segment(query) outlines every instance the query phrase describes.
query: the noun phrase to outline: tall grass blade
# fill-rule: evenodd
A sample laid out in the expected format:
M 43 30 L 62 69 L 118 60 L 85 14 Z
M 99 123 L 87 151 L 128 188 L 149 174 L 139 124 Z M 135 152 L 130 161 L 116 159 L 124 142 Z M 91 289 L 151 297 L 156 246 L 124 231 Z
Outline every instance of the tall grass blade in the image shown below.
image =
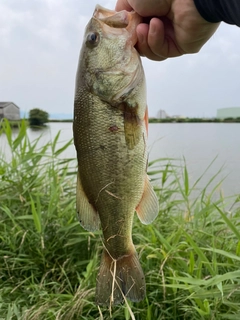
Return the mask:
M 39 205 L 38 207 L 38 211 L 35 205 L 35 203 L 32 197 L 33 196 L 30 196 L 31 206 L 33 219 L 35 227 L 37 232 L 41 234 L 42 232 L 41 215 L 41 211 L 39 209 Z
M 220 214 L 222 218 L 235 235 L 237 236 L 238 240 L 240 240 L 240 233 L 236 227 L 227 216 L 218 206 L 215 206 L 218 211 Z
M 3 132 L 6 135 L 9 146 L 12 147 L 12 130 L 9 122 L 5 117 L 2 122 Z
M 188 171 L 186 165 L 186 164 L 185 162 L 184 169 L 184 179 L 185 195 L 188 196 L 189 194 L 189 182 Z
M 13 144 L 13 150 L 15 151 L 24 139 L 26 135 L 26 131 L 27 127 L 26 126 L 26 122 L 25 120 L 21 120 L 21 122 L 19 126 L 19 131 L 17 137 L 14 139 Z

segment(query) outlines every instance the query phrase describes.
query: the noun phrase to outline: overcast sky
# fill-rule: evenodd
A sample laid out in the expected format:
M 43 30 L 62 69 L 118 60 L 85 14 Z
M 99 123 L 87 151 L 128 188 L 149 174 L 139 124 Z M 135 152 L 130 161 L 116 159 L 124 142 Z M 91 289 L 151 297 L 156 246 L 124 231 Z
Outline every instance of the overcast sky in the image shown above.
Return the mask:
M 0 0 L 0 101 L 14 101 L 23 111 L 28 111 L 33 108 L 40 108 L 50 113 L 72 113 L 73 106 L 75 75 L 84 29 L 92 14 L 97 3 L 109 9 L 114 9 L 115 1 L 90 0 Z M 203 48 L 200 53 L 172 59 L 162 62 L 155 62 L 143 59 L 147 82 L 149 115 L 155 117 L 159 109 L 163 109 L 170 115 L 179 115 L 203 117 L 215 116 L 217 108 L 240 106 L 240 28 L 222 24 L 210 41 Z

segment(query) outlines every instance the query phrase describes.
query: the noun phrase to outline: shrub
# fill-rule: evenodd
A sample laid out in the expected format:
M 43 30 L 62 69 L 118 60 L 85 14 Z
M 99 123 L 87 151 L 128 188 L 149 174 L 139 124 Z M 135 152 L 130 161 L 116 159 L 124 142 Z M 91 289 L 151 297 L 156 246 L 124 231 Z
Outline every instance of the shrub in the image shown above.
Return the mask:
M 35 109 L 30 110 L 29 115 L 29 125 L 32 126 L 42 126 L 46 123 L 48 122 L 49 114 L 47 112 L 40 109 L 35 108 Z

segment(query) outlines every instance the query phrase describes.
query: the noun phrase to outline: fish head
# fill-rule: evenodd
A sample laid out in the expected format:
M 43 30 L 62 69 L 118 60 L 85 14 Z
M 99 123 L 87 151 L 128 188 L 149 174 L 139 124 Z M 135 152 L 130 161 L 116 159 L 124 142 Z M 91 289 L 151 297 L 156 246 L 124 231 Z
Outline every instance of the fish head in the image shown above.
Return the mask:
M 141 20 L 140 16 L 135 12 L 130 12 L 124 11 L 117 12 L 103 8 L 97 4 L 92 17 L 86 27 L 84 38 L 80 55 L 78 70 L 76 80 L 76 91 L 80 86 L 101 98 L 103 100 L 113 104 L 120 100 L 124 100 L 127 95 L 136 87 L 137 82 L 143 78 L 143 71 L 140 58 L 138 53 L 134 47 L 137 41 L 136 28 Z

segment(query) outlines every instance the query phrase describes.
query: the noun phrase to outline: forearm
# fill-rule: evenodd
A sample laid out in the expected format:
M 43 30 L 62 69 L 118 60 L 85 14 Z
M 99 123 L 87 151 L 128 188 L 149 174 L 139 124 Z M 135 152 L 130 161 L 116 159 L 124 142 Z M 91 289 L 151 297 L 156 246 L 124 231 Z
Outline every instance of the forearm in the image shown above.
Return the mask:
M 240 0 L 194 0 L 194 2 L 199 12 L 204 19 L 209 22 L 213 22 L 214 23 L 223 21 L 229 24 L 234 24 L 240 27 Z

